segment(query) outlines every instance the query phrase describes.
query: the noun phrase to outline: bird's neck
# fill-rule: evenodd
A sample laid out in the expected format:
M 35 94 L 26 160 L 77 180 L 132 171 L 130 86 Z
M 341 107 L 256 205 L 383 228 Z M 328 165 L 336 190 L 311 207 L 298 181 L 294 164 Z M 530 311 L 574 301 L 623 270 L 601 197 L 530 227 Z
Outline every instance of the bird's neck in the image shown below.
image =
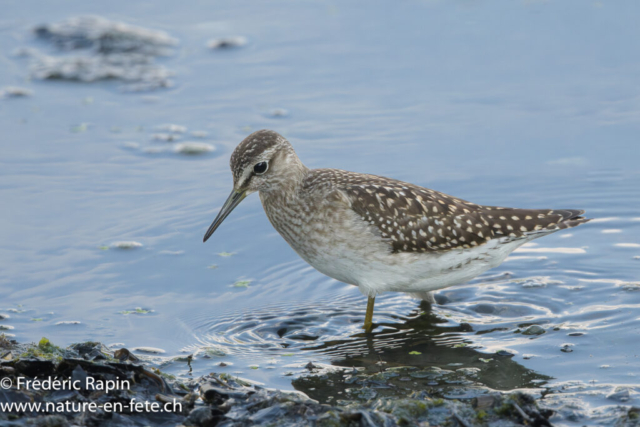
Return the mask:
M 281 155 L 285 158 L 276 163 L 282 165 L 281 169 L 275 172 L 271 178 L 269 186 L 260 190 L 261 197 L 270 198 L 282 198 L 286 199 L 296 195 L 301 187 L 310 170 L 301 161 L 294 152 L 286 152 Z

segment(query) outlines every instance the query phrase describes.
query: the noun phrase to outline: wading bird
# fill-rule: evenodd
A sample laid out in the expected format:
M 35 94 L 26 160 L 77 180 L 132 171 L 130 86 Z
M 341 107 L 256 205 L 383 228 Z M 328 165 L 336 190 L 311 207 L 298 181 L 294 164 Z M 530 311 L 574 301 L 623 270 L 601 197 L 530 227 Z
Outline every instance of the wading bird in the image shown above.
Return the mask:
M 233 190 L 204 236 L 205 242 L 239 203 L 251 193 L 258 192 L 266 214 L 275 229 L 304 260 L 320 272 L 339 281 L 357 286 L 368 299 L 364 329 L 371 332 L 375 295 L 387 291 L 405 292 L 433 301 L 431 292 L 465 282 L 502 263 L 509 254 L 524 243 L 551 233 L 587 222 L 583 210 L 565 209 L 521 209 L 478 205 L 437 191 L 389 178 L 334 169 L 309 169 L 301 161 L 288 141 L 273 130 L 261 130 L 250 135 L 237 146 L 229 160 L 233 178 Z

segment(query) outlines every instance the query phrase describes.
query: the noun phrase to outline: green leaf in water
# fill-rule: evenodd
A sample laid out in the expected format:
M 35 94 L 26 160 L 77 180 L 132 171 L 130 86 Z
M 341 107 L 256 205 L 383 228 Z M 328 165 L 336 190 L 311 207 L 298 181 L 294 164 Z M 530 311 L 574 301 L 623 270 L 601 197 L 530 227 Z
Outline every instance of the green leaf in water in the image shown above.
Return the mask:
M 259 369 L 259 365 L 251 365 L 248 367 L 252 369 L 255 370 Z
M 467 344 L 465 343 L 458 343 L 453 346 L 453 348 L 462 348 L 467 346 Z
M 215 264 L 212 264 L 206 267 L 209 269 L 216 269 L 219 267 Z
M 281 355 L 283 357 L 290 357 L 296 355 L 293 353 L 286 353 Z
M 78 125 L 71 127 L 71 132 L 76 133 L 80 133 L 85 132 L 88 128 L 88 124 L 86 123 L 82 123 Z
M 205 351 L 206 354 L 210 356 L 221 357 L 223 357 L 227 355 L 223 350 L 215 348 L 206 348 Z
M 102 245 L 104 246 L 99 246 L 98 249 L 103 250 L 108 250 L 110 249 L 109 246 L 106 246 Z
M 233 284 L 233 287 L 242 288 L 248 288 L 251 282 L 250 280 L 247 280 L 243 281 L 238 281 Z
M 119 313 L 124 315 L 135 314 L 142 314 L 140 315 L 147 314 L 153 312 L 153 310 L 145 309 L 144 309 L 140 307 L 137 307 L 133 310 L 124 310 L 119 312 Z
M 42 321 L 44 320 L 41 318 L 32 318 L 31 321 L 37 322 Z
M 493 359 L 489 358 L 489 359 L 484 358 L 480 358 L 478 359 L 484 363 L 488 363 Z
M 416 351 L 412 351 L 408 353 L 411 355 L 420 355 L 423 353 Z

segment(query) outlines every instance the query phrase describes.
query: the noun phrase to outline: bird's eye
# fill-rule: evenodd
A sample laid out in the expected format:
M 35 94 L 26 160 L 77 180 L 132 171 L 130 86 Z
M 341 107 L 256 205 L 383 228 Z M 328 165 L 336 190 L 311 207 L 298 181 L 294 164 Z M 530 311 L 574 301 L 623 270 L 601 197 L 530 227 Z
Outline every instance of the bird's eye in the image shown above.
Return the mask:
M 254 173 L 259 175 L 263 174 L 267 171 L 268 167 L 268 163 L 266 162 L 260 162 L 256 164 L 253 169 Z

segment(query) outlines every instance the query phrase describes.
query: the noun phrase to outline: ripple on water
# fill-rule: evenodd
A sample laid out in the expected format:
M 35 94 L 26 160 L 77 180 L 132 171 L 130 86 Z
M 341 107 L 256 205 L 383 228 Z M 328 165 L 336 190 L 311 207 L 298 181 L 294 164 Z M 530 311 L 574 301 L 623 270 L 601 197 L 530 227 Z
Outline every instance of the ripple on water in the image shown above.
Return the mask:
M 365 307 L 360 296 L 343 296 L 325 303 L 299 305 L 293 310 L 284 304 L 248 313 L 217 318 L 199 319 L 194 327 L 197 341 L 190 349 L 211 349 L 236 357 L 254 357 L 269 354 L 281 354 L 294 351 L 297 355 L 315 353 L 331 360 L 337 358 L 349 358 L 357 354 L 366 354 L 373 348 L 381 351 L 410 347 L 416 341 L 429 340 L 436 345 L 451 347 L 470 343 L 490 350 L 496 345 L 503 347 L 515 346 L 528 354 L 546 354 L 539 346 L 518 340 L 505 340 L 506 336 L 514 337 L 513 333 L 525 331 L 524 335 L 534 336 L 541 342 L 563 330 L 565 334 L 578 331 L 584 340 L 585 331 L 602 328 L 617 329 L 630 319 L 624 307 L 635 310 L 640 309 L 640 300 L 637 304 L 601 303 L 620 289 L 627 292 L 637 290 L 637 283 L 608 279 L 583 278 L 594 275 L 584 271 L 565 270 L 567 276 L 533 276 L 515 279 L 509 272 L 489 275 L 477 279 L 475 284 L 451 288 L 438 292 L 437 299 L 445 305 L 431 307 L 400 294 L 389 294 L 378 297 L 374 319 L 377 323 L 375 341 L 371 342 L 360 329 Z M 580 282 L 599 285 L 588 293 L 576 298 L 575 290 Z M 582 277 L 575 277 L 574 273 L 584 273 Z M 560 346 L 566 344 L 560 341 L 556 344 Z M 582 302 L 575 305 L 577 298 Z
M 365 308 L 361 296 L 337 298 L 331 302 L 299 305 L 293 310 L 287 305 L 283 304 L 248 313 L 204 320 L 201 324 L 195 326 L 199 347 L 223 349 L 226 354 L 247 355 L 261 354 L 266 350 L 276 352 L 289 352 L 293 349 L 301 350 L 336 340 L 351 340 L 358 341 L 362 335 L 361 326 Z M 380 298 L 376 308 L 376 318 L 381 324 L 390 325 L 402 322 L 405 318 L 394 313 L 409 313 L 412 305 L 408 297 Z
M 640 248 L 640 244 L 636 243 L 617 243 L 613 245 L 620 248 Z
M 585 254 L 586 252 L 585 248 L 567 247 L 526 247 L 524 246 L 516 250 L 512 253 L 548 253 L 571 254 Z
M 251 361 L 242 363 L 249 369 L 286 369 L 283 375 L 308 373 L 309 367 L 308 360 L 313 360 L 314 369 L 322 365 L 323 360 L 339 367 L 364 368 L 377 372 L 383 364 L 387 373 L 397 369 L 419 369 L 407 374 L 415 381 L 425 380 L 425 384 L 459 387 L 463 384 L 474 384 L 499 389 L 538 387 L 550 378 L 528 370 L 511 358 L 518 352 L 501 350 L 491 355 L 475 349 L 467 336 L 474 329 L 471 325 L 448 320 L 450 313 L 446 306 L 433 309 L 427 304 L 401 295 L 393 294 L 379 299 L 375 319 L 378 323 L 371 336 L 360 331 L 364 308 L 361 297 L 339 297 L 327 304 L 309 304 L 290 310 L 283 306 L 277 306 L 249 314 L 205 320 L 198 328 L 198 342 L 185 351 L 196 351 L 196 356 L 221 358 Z M 294 380 L 295 388 L 315 396 L 315 390 L 304 380 Z M 342 375 L 335 378 L 336 387 L 349 387 Z M 291 357 L 291 363 L 284 364 L 284 356 Z

